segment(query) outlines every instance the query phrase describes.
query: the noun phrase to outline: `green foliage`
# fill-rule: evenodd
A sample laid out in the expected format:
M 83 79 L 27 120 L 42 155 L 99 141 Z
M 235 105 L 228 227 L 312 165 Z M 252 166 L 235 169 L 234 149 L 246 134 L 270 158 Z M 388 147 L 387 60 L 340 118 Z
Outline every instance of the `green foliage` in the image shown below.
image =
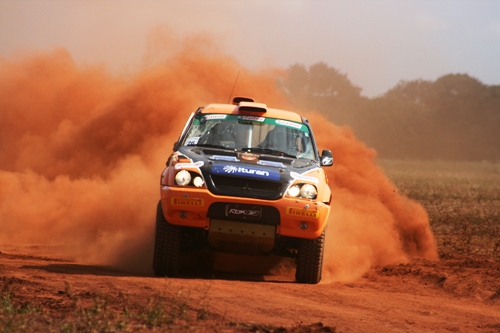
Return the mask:
M 289 68 L 282 87 L 297 107 L 318 110 L 337 125 L 349 125 L 359 138 L 378 151 L 380 156 L 388 158 L 396 158 L 462 160 L 485 160 L 496 161 L 500 159 L 500 86 L 486 86 L 476 79 L 465 74 L 450 74 L 442 76 L 435 81 L 418 80 L 401 82 L 382 96 L 370 99 L 362 96 L 359 88 L 353 85 L 346 75 L 322 62 L 306 68 L 297 64 Z
M 345 74 L 334 68 L 328 66 L 324 63 L 320 62 L 311 66 L 307 69 L 302 65 L 297 64 L 290 67 L 282 85 L 290 100 L 300 107 L 305 108 L 313 108 L 319 110 L 327 110 L 330 112 L 338 109 L 349 110 L 353 110 L 364 100 L 360 94 L 361 89 L 353 85 Z

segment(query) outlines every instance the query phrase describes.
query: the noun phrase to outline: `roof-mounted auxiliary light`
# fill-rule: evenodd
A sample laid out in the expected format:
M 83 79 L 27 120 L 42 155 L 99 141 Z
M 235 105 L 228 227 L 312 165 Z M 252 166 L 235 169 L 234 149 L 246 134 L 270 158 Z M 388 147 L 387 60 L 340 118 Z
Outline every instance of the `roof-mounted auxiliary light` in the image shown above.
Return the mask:
M 267 105 L 262 103 L 256 103 L 254 99 L 253 98 L 245 97 L 234 97 L 233 100 L 233 104 L 238 106 L 238 111 L 249 112 L 262 113 L 267 112 Z
M 248 102 L 240 102 L 238 107 L 238 111 L 248 112 L 263 113 L 267 112 L 267 105 L 262 103 Z
M 239 105 L 240 102 L 254 102 L 256 101 L 252 98 L 247 97 L 243 97 L 239 96 L 241 97 L 234 97 L 233 100 L 232 104 L 237 105 Z

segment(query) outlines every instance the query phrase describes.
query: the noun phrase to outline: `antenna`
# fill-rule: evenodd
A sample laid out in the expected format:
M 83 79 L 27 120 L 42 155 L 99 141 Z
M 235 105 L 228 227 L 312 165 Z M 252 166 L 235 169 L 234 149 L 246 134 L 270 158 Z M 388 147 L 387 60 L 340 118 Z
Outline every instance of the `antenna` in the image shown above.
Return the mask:
M 230 104 L 231 100 L 231 96 L 233 95 L 234 89 L 236 85 L 237 81 L 239 77 L 240 72 L 239 70 L 233 86 L 228 100 L 228 104 Z

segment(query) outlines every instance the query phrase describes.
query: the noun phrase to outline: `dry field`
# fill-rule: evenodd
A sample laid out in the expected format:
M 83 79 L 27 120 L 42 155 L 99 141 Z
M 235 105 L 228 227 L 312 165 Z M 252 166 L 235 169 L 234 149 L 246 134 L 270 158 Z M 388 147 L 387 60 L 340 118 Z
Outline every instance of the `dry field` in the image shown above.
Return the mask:
M 220 274 L 169 279 L 126 273 L 107 268 L 37 254 L 37 248 L 0 248 L 0 332 L 268 332 L 500 332 L 500 164 L 459 162 L 424 162 L 381 160 L 380 164 L 401 192 L 421 203 L 428 211 L 432 228 L 439 246 L 440 261 L 416 260 L 410 263 L 373 268 L 357 282 L 310 285 L 297 285 L 291 276 L 263 276 Z
M 398 187 L 401 192 L 422 204 L 428 212 L 432 230 L 438 243 L 440 257 L 445 258 L 460 255 L 488 258 L 499 260 L 500 256 L 500 164 L 488 162 L 452 162 L 436 161 L 432 162 L 391 160 L 382 160 L 378 163 L 383 167 L 389 177 Z

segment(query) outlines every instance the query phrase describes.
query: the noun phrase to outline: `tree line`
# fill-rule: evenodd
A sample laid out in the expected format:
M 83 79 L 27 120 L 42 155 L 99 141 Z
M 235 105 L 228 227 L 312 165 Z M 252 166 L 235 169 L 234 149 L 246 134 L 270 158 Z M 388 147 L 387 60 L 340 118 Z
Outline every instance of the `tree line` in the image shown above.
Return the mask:
M 486 85 L 466 74 L 447 74 L 433 81 L 419 80 L 401 82 L 381 96 L 370 98 L 361 95 L 361 89 L 351 83 L 348 76 L 322 62 L 308 67 L 298 64 L 289 67 L 284 78 L 279 85 L 297 107 L 305 109 L 313 109 L 321 113 L 337 125 L 347 125 L 351 127 L 358 138 L 378 151 L 380 157 L 390 158 L 461 160 L 481 160 L 500 161 L 500 85 Z

